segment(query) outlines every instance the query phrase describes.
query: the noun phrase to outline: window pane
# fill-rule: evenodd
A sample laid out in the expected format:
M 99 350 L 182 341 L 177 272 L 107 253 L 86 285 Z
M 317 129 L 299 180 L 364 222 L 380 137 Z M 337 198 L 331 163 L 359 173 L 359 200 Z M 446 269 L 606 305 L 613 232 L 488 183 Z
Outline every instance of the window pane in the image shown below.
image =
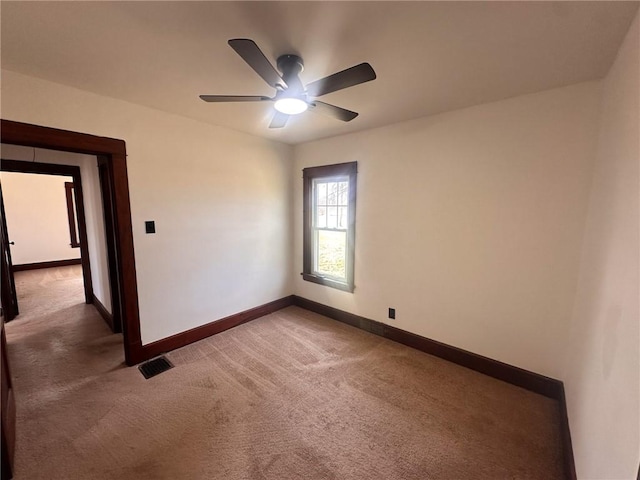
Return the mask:
M 337 182 L 329 182 L 327 185 L 328 190 L 327 193 L 327 205 L 336 205 L 337 203 L 337 186 L 338 186 Z
M 341 205 L 348 205 L 348 182 L 340 182 L 338 185 L 338 204 Z
M 326 228 L 327 222 L 327 218 L 326 213 L 327 207 L 322 206 L 324 207 L 318 207 L 316 211 L 315 224 L 316 228 Z
M 317 199 L 316 202 L 317 205 L 326 205 L 327 203 L 327 184 L 323 182 L 316 182 Z
M 337 220 L 338 211 L 338 207 L 330 206 L 331 207 L 327 207 L 327 228 L 337 228 L 338 223 Z
M 346 242 L 347 236 L 346 232 L 319 230 L 317 237 L 317 258 L 316 272 L 320 274 L 344 279 L 346 276 Z
M 337 228 L 343 229 L 347 229 L 348 225 L 348 207 L 344 206 L 346 207 L 338 207 L 338 221 Z

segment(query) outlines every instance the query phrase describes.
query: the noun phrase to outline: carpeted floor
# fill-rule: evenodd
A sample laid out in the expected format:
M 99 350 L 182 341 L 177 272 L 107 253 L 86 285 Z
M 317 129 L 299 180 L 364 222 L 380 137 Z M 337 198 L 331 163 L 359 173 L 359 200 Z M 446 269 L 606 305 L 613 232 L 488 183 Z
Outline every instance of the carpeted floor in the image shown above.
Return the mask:
M 79 266 L 16 274 L 21 315 L 6 327 L 18 410 L 16 466 L 16 480 L 55 479 L 310 479 L 562 479 L 557 405 L 554 401 L 293 306 L 168 354 L 176 368 L 146 381 L 137 369 L 124 367 L 121 336 L 111 334 L 93 307 L 82 303 L 82 281 Z

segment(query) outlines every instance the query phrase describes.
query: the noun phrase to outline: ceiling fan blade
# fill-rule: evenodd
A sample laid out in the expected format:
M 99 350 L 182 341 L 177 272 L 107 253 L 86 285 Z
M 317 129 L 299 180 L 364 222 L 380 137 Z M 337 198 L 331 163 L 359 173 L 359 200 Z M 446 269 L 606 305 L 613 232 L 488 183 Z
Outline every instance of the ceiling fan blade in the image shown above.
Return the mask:
M 313 82 L 307 85 L 307 93 L 312 96 L 316 97 L 340 90 L 376 79 L 376 74 L 370 64 L 363 63 Z
M 243 96 L 221 95 L 200 95 L 199 97 L 206 102 L 246 102 L 261 101 L 265 101 L 272 100 L 268 97 L 264 96 Z
M 232 39 L 227 42 L 244 60 L 249 66 L 265 80 L 265 82 L 274 88 L 287 88 L 287 84 L 280 76 L 272 65 L 257 45 L 256 43 L 249 39 Z
M 279 112 L 276 111 L 272 120 L 269 126 L 269 128 L 281 128 L 285 126 L 290 116 L 286 114 Z
M 352 120 L 358 116 L 358 113 L 340 107 L 316 100 L 310 103 L 312 110 L 331 116 L 342 121 L 347 122 Z

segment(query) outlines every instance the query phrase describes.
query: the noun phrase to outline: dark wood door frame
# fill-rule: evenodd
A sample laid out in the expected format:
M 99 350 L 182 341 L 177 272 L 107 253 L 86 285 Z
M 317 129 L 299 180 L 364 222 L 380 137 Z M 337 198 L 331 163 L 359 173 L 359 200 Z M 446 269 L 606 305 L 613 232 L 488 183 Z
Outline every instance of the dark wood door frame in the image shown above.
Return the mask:
M 1 270 L 0 281 L 1 288 L 0 295 L 1 306 L 0 310 L 5 321 L 9 321 L 16 317 L 19 313 L 15 283 L 10 248 L 10 244 L 8 236 L 5 211 L 1 185 L 0 186 L 0 266 Z
M 4 172 L 10 172 L 30 174 L 39 174 L 72 177 L 75 191 L 77 218 L 84 286 L 85 302 L 89 304 L 93 302 L 93 293 L 90 262 L 89 258 L 87 236 L 85 212 L 80 167 L 76 166 L 12 160 L 6 159 L 0 160 L 0 170 Z
M 111 205 L 112 217 L 110 224 L 104 225 L 108 236 L 113 238 L 115 251 L 114 255 L 117 271 L 117 300 L 121 314 L 124 343 L 125 360 L 128 365 L 134 365 L 148 358 L 141 341 L 136 274 L 129 192 L 126 161 L 126 149 L 125 142 L 121 140 L 1 119 L 0 124 L 0 136 L 2 143 L 78 153 L 98 156 L 104 160 L 110 182 L 108 192 L 111 198 L 106 198 L 103 191 L 103 205 Z
M 122 332 L 122 317 L 120 309 L 121 305 L 119 296 L 120 290 L 117 273 L 117 269 L 116 241 L 114 229 L 105 230 L 108 261 L 108 267 L 112 306 L 111 319 L 112 317 L 111 327 L 114 332 Z M 114 210 L 113 199 L 111 194 L 112 190 L 113 180 L 111 177 L 108 165 L 109 161 L 108 157 L 100 155 L 97 159 L 99 180 L 103 199 L 103 216 L 105 225 L 114 225 Z
M 13 463 L 15 448 L 16 418 L 16 409 L 14 393 L 8 360 L 6 345 L 6 339 L 4 327 L 4 317 L 0 321 L 0 344 L 1 396 L 0 417 L 1 421 L 0 430 L 0 446 L 1 478 L 6 479 L 11 479 L 13 475 Z

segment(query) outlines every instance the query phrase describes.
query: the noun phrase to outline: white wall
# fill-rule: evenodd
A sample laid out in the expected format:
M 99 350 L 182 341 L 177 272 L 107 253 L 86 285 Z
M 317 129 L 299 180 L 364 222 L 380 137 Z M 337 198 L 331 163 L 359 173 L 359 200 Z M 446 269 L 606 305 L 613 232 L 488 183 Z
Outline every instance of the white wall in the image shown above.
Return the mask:
M 11 145 L 1 144 L 2 158 L 16 160 L 79 166 L 81 173 L 85 212 L 89 258 L 90 262 L 93 293 L 109 312 L 112 312 L 105 230 L 104 223 L 104 217 L 96 156 L 86 155 Z M 79 253 L 77 259 L 80 254 L 78 249 L 73 250 Z
M 55 162 L 62 154 L 68 159 L 67 164 L 80 165 L 87 230 L 87 241 L 89 249 L 89 256 L 91 267 L 92 282 L 94 294 L 109 313 L 113 313 L 111 291 L 109 278 L 108 255 L 106 241 L 106 233 L 104 219 L 104 210 L 96 156 L 73 154 L 65 152 L 56 152 L 44 150 L 41 156 Z
M 143 343 L 151 342 L 291 294 L 291 201 L 291 147 L 132 104 L 3 70 L 2 75 L 2 118 L 122 139 L 126 142 L 142 339 Z M 157 233 L 149 236 L 144 233 L 145 220 L 155 220 Z
M 585 218 L 595 143 L 600 83 L 591 82 L 401 123 L 390 126 L 296 146 L 294 205 L 295 218 L 294 279 L 295 294 L 499 360 L 557 378 L 561 371 L 559 362 L 572 307 L 578 272 L 579 249 Z M 355 161 L 359 163 L 356 225 L 355 292 L 351 294 L 302 280 L 302 190 L 301 169 L 308 166 Z M 396 307 L 396 320 L 387 320 L 387 307 Z
M 562 376 L 567 394 L 568 410 L 578 476 L 582 479 L 636 479 L 640 459 L 640 317 L 639 313 L 640 291 L 639 277 L 640 247 L 640 188 L 640 92 L 640 39 L 639 20 L 637 16 L 604 83 L 601 124 L 598 140 L 596 163 L 583 247 L 579 283 L 568 344 L 568 362 Z
M 66 202 L 65 182 L 73 182 L 71 177 L 2 172 L 1 176 L 7 226 L 10 240 L 16 243 L 10 247 L 14 265 L 80 258 L 80 249 L 70 247 L 70 234 Z

